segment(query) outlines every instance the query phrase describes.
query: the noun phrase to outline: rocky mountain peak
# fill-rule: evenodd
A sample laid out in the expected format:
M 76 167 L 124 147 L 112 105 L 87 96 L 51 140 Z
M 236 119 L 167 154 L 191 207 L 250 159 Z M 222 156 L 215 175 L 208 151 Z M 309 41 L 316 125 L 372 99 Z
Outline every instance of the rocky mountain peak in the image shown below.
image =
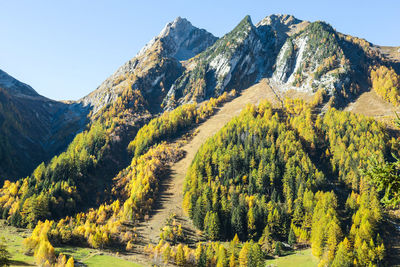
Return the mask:
M 240 22 L 230 33 L 239 31 L 237 30 L 242 30 L 249 31 L 253 29 L 254 29 L 254 24 L 253 24 L 250 16 L 248 15 L 246 15 Z
M 163 52 L 163 56 L 172 57 L 182 61 L 190 58 L 201 52 L 214 43 L 218 39 L 210 33 L 203 29 L 200 29 L 194 26 L 185 18 L 177 17 L 174 21 L 167 23 L 158 36 L 154 38 L 139 52 L 138 56 L 144 55 L 148 49 L 149 49 L 158 41 L 162 42 Z
M 17 96 L 39 96 L 39 94 L 30 86 L 17 80 L 5 72 L 1 70 L 0 71 L 0 87 L 6 90 L 9 94 Z
M 276 35 L 279 40 L 279 43 L 286 40 L 286 37 L 298 32 L 306 27 L 310 23 L 307 21 L 303 21 L 296 18 L 292 15 L 283 14 L 274 14 L 266 17 L 256 24 L 256 27 L 259 29 L 268 28 L 269 31 L 275 31 Z
M 185 60 L 190 58 L 201 52 L 208 47 L 214 43 L 218 39 L 210 33 L 203 29 L 196 28 L 185 18 L 178 17 L 172 22 L 167 24 L 158 37 L 158 38 L 162 40 L 168 56 L 171 56 L 179 60 Z
M 156 37 L 161 38 L 169 36 L 173 38 L 175 37 L 176 38 L 180 36 L 184 35 L 196 28 L 185 18 L 181 18 L 180 16 L 171 22 L 167 23 L 160 33 L 160 34 Z
M 270 15 L 261 20 L 257 25 L 257 26 L 264 25 L 269 25 L 275 28 L 279 27 L 283 25 L 289 26 L 295 24 L 301 23 L 302 21 L 296 18 L 292 15 L 284 14 L 273 14 L 271 15 Z
M 251 16 L 250 15 L 246 15 L 242 20 L 241 23 L 246 23 L 250 25 L 253 25 L 251 18 Z

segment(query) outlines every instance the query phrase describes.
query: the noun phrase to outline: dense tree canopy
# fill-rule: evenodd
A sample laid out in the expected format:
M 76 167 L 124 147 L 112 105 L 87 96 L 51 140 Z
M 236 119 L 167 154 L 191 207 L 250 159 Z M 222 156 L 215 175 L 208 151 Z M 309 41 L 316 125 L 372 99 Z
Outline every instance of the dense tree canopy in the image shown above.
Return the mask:
M 376 93 L 386 101 L 391 103 L 397 107 L 400 103 L 400 76 L 391 68 L 382 65 L 371 69 L 370 74 L 370 78 L 372 86 Z
M 148 249 L 156 263 L 169 262 L 182 266 L 186 264 L 229 266 L 262 266 L 265 255 L 280 255 L 285 246 L 311 245 L 313 253 L 325 265 L 337 266 L 378 264 L 383 260 L 385 249 L 377 230 L 383 216 L 379 196 L 383 186 L 378 184 L 364 171 L 377 162 L 384 162 L 390 151 L 388 135 L 380 124 L 362 116 L 331 109 L 321 115 L 315 114 L 313 107 L 300 100 L 286 100 L 283 108 L 275 109 L 266 101 L 257 106 L 248 105 L 241 114 L 226 125 L 200 148 L 187 174 L 185 183 L 183 208 L 208 240 L 213 241 L 206 244 L 199 244 L 195 250 L 181 244 L 184 240 L 182 226 L 172 221 L 162 229 L 160 245 Z M 33 252 L 39 264 L 60 262 L 65 265 L 74 260 L 54 253 L 53 244 L 73 244 L 101 248 L 116 245 L 131 249 L 138 238 L 133 226 L 150 212 L 157 197 L 159 186 L 170 164 L 182 156 L 180 149 L 165 142 L 177 137 L 215 112 L 217 106 L 229 97 L 225 94 L 200 105 L 188 104 L 163 114 L 142 127 L 129 145 L 132 156 L 131 163 L 114 177 L 108 192 L 109 200 L 85 212 L 80 212 L 78 206 L 83 202 L 85 189 L 96 181 L 91 175 L 107 154 L 113 141 L 113 135 L 124 119 L 124 115 L 115 120 L 104 115 L 87 130 L 77 136 L 66 151 L 46 164 L 42 164 L 28 177 L 14 183 L 6 182 L 0 193 L 3 217 L 15 225 L 37 225 L 31 237 L 25 241 L 26 247 Z M 218 242 L 224 240 L 232 240 L 229 247 Z M 59 219 L 55 221 L 40 222 L 46 219 Z M 388 199 L 394 199 L 393 193 L 389 193 Z M 72 215 L 60 219 L 66 212 Z
M 372 263 L 377 264 L 383 260 L 384 248 L 382 241 L 376 231 L 382 217 L 382 211 L 375 189 L 363 172 L 374 161 L 383 161 L 389 149 L 387 135 L 381 125 L 375 121 L 362 116 L 330 109 L 322 116 L 313 115 L 312 107 L 299 100 L 287 100 L 284 110 L 274 110 L 269 103 L 263 103 L 258 106 L 248 106 L 239 117 L 235 118 L 200 148 L 188 172 L 185 187 L 184 207 L 196 226 L 201 229 L 210 240 L 230 240 L 236 233 L 242 241 L 257 240 L 265 251 L 272 254 L 282 249 L 280 243 L 290 240 L 291 246 L 302 243 L 311 244 L 314 255 L 321 259 L 321 265 L 340 264 L 356 264 L 366 266 Z M 345 226 L 348 217 L 352 218 L 351 228 Z

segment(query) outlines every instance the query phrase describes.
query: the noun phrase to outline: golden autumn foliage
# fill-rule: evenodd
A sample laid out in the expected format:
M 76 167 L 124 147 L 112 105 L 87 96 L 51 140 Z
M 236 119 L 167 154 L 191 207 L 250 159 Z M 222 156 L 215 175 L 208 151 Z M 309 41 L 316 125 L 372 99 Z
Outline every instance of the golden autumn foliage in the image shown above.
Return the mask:
M 372 87 L 378 95 L 388 102 L 396 106 L 400 105 L 400 76 L 391 68 L 381 65 L 381 66 L 374 68 L 370 70 L 370 79 Z
M 122 171 L 117 176 L 115 180 L 115 189 L 120 188 L 118 199 L 110 204 L 102 204 L 98 209 L 92 209 L 85 213 L 79 213 L 72 217 L 67 217 L 57 222 L 49 221 L 42 223 L 40 222 L 35 228 L 32 235 L 24 241 L 27 247 L 35 251 L 40 248 L 41 254 L 51 245 L 49 241 L 66 244 L 71 243 L 82 243 L 94 248 L 102 248 L 114 243 L 121 244 L 132 244 L 136 239 L 135 228 L 127 227 L 125 223 L 132 223 L 141 218 L 150 211 L 158 190 L 159 176 L 165 169 L 170 162 L 179 158 L 179 149 L 163 144 L 150 149 L 147 153 L 138 158 L 133 159 L 131 165 Z M 41 238 L 47 242 L 43 244 L 40 243 Z M 50 263 L 55 260 L 49 260 Z M 50 259 L 49 255 L 46 259 Z
M 151 120 L 151 121 L 140 129 L 135 138 L 129 145 L 128 149 L 137 157 L 143 154 L 150 147 L 159 141 L 174 137 L 181 131 L 198 123 L 204 120 L 215 113 L 215 108 L 228 100 L 228 94 L 225 92 L 216 99 L 212 98 L 204 102 L 198 107 L 196 103 L 183 105 L 171 111 L 164 112 L 161 116 Z
M 251 266 L 260 267 L 264 266 L 265 259 L 258 243 L 250 242 L 225 244 L 218 242 L 197 243 L 196 248 L 190 248 L 189 246 L 181 244 L 173 245 L 161 239 L 157 246 L 149 244 L 144 250 L 152 257 L 152 264 L 157 265 L 169 263 L 179 266 Z
M 281 254 L 286 239 L 293 249 L 298 245 L 311 245 L 313 254 L 319 258 L 321 266 L 356 260 L 360 265 L 379 264 L 383 260 L 385 249 L 376 230 L 382 218 L 381 207 L 374 189 L 368 183 L 361 170 L 370 166 L 372 156 L 381 161 L 385 158 L 387 135 L 380 124 L 362 116 L 330 109 L 323 115 L 315 114 L 315 104 L 308 104 L 303 101 L 286 99 L 284 108 L 278 110 L 266 101 L 257 106 L 249 104 L 242 112 L 205 143 L 199 150 L 187 174 L 184 189 L 184 209 L 209 242 L 198 243 L 196 250 L 179 242 L 185 242 L 182 226 L 172 218 L 161 231 L 159 245 L 145 248 L 157 266 L 164 264 L 214 266 L 263 266 L 265 254 Z M 183 155 L 180 149 L 164 142 L 179 136 L 192 126 L 204 120 L 215 112 L 215 108 L 227 99 L 226 94 L 217 99 L 212 99 L 200 105 L 192 104 L 183 106 L 152 120 L 140 130 L 130 146 L 134 154 L 129 166 L 118 173 L 113 180 L 111 192 L 112 201 L 104 202 L 96 208 L 54 221 L 39 222 L 30 237 L 25 242 L 41 264 L 57 264 L 67 266 L 74 262 L 60 255 L 56 258 L 52 244 L 78 244 L 95 248 L 122 247 L 129 251 L 133 250 L 138 239 L 135 225 L 149 214 L 158 195 L 160 182 L 169 166 Z M 13 206 L 27 190 L 28 178 L 14 183 L 6 183 L 3 189 L 8 193 L 0 195 L 0 201 L 9 205 L 7 212 L 29 218 L 40 218 L 42 211 L 34 207 L 45 202 L 45 196 L 40 194 L 25 198 L 20 209 Z M 41 165 L 32 176 L 39 183 L 44 180 L 46 165 Z M 336 195 L 332 189 L 335 184 L 340 184 L 349 197 L 345 204 L 342 195 Z M 343 229 L 344 217 L 351 221 L 351 229 Z M 217 240 L 231 240 L 229 246 Z
M 177 131 L 176 126 L 181 125 L 185 127 L 204 119 L 214 113 L 214 108 L 228 99 L 226 93 L 217 99 L 211 99 L 196 108 L 196 105 L 187 105 L 168 113 L 160 120 L 150 122 L 134 139 L 143 144 L 141 136 L 152 136 L 150 143 L 146 143 L 146 150 L 141 150 L 132 160 L 131 164 L 114 178 L 114 184 L 112 192 L 118 199 L 110 204 L 102 204 L 98 209 L 92 209 L 85 213 L 79 213 L 74 216 L 69 216 L 47 227 L 44 235 L 49 239 L 59 243 L 84 242 L 88 245 L 95 248 L 107 246 L 112 243 L 132 244 L 137 237 L 133 230 L 123 225 L 127 222 L 132 223 L 144 217 L 150 210 L 158 193 L 159 180 L 169 163 L 181 158 L 181 151 L 176 147 L 169 146 L 164 143 L 148 149 L 158 138 L 167 139 L 168 135 Z M 7 190 L 0 200 L 9 202 L 17 197 L 20 190 L 24 188 L 18 181 L 17 183 L 7 183 L 3 190 Z M 38 182 L 42 180 L 44 165 L 40 165 L 33 176 Z M 154 129 L 153 122 L 160 126 L 161 132 L 154 135 L 154 132 L 142 132 L 146 129 Z M 34 238 L 28 238 L 26 242 L 33 242 Z M 41 225 L 36 227 L 35 232 L 42 228 Z M 32 248 L 36 248 L 39 244 L 31 244 Z M 182 231 L 178 225 L 178 235 Z M 121 102 L 121 106 L 128 103 Z
M 31 236 L 23 241 L 25 249 L 27 250 L 27 253 L 33 253 L 36 263 L 41 266 L 69 267 L 74 266 L 74 261 L 72 257 L 69 258 L 68 261 L 65 255 L 61 254 L 56 259 L 55 251 L 48 238 L 49 231 L 54 226 L 54 222 L 46 220 L 45 222 L 39 221 L 33 232 Z

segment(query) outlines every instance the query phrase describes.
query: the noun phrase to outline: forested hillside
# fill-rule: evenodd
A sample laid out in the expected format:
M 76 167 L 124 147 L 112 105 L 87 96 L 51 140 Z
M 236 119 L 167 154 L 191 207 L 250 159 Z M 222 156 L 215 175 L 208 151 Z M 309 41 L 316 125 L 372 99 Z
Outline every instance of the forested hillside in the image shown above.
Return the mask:
M 400 118 L 395 116 L 400 99 L 399 64 L 387 57 L 367 41 L 340 33 L 327 23 L 302 21 L 287 15 L 271 15 L 254 24 L 248 15 L 230 32 L 219 39 L 179 17 L 169 24 L 134 57 L 122 66 L 93 92 L 76 102 L 56 102 L 40 96 L 30 87 L 8 76 L 0 81 L 0 180 L 6 180 L 0 189 L 0 218 L 10 226 L 31 229 L 31 233 L 23 242 L 24 252 L 42 266 L 73 266 L 77 262 L 71 254 L 64 255 L 58 248 L 91 248 L 129 259 L 148 265 L 207 266 L 264 266 L 267 260 L 310 249 L 319 266 L 385 266 L 393 263 L 393 244 L 399 240 L 400 232 L 387 230 L 398 227 L 400 155 L 399 133 Z M 393 116 L 387 117 L 378 112 L 374 118 L 346 111 L 365 92 L 373 93 Z M 207 132 L 198 133 L 211 121 L 217 125 Z M 170 199 L 170 189 L 179 190 L 179 197 Z M 154 222 L 157 212 L 163 213 L 158 222 Z M 186 156 L 186 164 L 178 165 Z M 251 99 L 245 93 L 251 90 Z
M 257 107 L 249 106 L 242 114 L 227 125 L 200 149 L 188 173 L 187 178 L 184 207 L 196 226 L 203 231 L 210 240 L 230 240 L 236 235 L 243 241 L 251 240 L 258 241 L 264 252 L 273 254 L 280 241 L 286 243 L 293 247 L 303 243 L 310 244 L 314 254 L 325 264 L 336 266 L 346 266 L 356 262 L 361 266 L 381 263 L 384 256 L 384 245 L 376 230 L 382 217 L 382 210 L 376 190 L 362 173 L 373 158 L 380 162 L 384 159 L 387 138 L 383 129 L 379 124 L 369 119 L 332 109 L 323 116 L 309 121 L 309 128 L 302 133 L 296 129 L 300 126 L 296 122 L 298 116 L 311 117 L 311 109 L 297 106 L 303 103 L 288 103 L 288 109 L 282 113 L 273 110 L 267 102 Z
M 310 245 L 314 254 L 322 263 L 334 266 L 380 264 L 384 262 L 385 246 L 378 230 L 382 220 L 384 206 L 379 202 L 380 196 L 366 171 L 375 164 L 389 158 L 389 151 L 396 152 L 383 126 L 375 121 L 364 117 L 331 109 L 324 115 L 314 115 L 314 108 L 300 100 L 287 100 L 284 109 L 274 109 L 267 101 L 257 106 L 249 105 L 245 110 L 202 146 L 188 171 L 184 189 L 185 195 L 183 208 L 208 240 L 214 241 L 203 245 L 199 243 L 196 251 L 185 246 L 185 238 L 179 230 L 170 233 L 173 237 L 163 238 L 157 247 L 150 247 L 145 250 L 154 255 L 170 253 L 164 260 L 180 263 L 202 265 L 201 260 L 212 265 L 218 262 L 244 262 L 249 265 L 262 263 L 267 255 L 273 255 L 283 249 L 283 243 L 294 249 Z M 133 228 L 151 210 L 159 188 L 160 179 L 167 174 L 168 165 L 182 157 L 178 147 L 158 143 L 184 133 L 184 129 L 204 120 L 216 105 L 226 98 L 207 103 L 196 109 L 194 105 L 184 106 L 151 121 L 140 130 L 129 147 L 133 153 L 132 163 L 115 177 L 113 189 L 108 193 L 117 199 L 109 204 L 105 203 L 93 210 L 62 219 L 58 222 L 48 221 L 37 225 L 31 238 L 26 240 L 26 246 L 37 254 L 42 253 L 39 247 L 63 244 L 83 245 L 98 248 L 124 246 L 127 251 L 135 249 L 135 243 L 140 241 Z M 9 202 L 8 197 L 18 197 L 18 184 L 9 184 L 3 190 L 2 204 Z M 102 145 L 101 130 L 94 127 L 87 134 L 97 132 L 94 144 Z M 54 253 L 37 255 L 38 262 L 55 259 Z M 21 211 L 22 220 L 33 221 L 32 213 Z M 233 240 L 229 247 L 217 242 Z M 54 218 L 54 213 L 44 214 L 42 218 Z M 204 251 L 204 259 L 193 256 Z M 177 258 L 181 250 L 185 251 L 182 259 Z M 14 215 L 8 218 L 11 223 L 15 223 Z M 43 195 L 36 200 L 43 201 Z M 23 209 L 30 204 L 22 204 Z M 211 109 L 205 109 L 209 104 Z

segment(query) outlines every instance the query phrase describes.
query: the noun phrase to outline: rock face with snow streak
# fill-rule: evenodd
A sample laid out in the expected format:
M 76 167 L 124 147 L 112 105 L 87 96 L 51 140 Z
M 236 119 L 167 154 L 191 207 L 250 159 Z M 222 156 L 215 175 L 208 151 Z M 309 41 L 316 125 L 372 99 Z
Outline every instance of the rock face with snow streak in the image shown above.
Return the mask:
M 374 51 L 370 43 L 355 37 L 342 34 L 336 31 L 329 25 L 323 22 L 317 21 L 303 26 L 301 30 L 290 35 L 280 49 L 276 62 L 274 72 L 270 80 L 272 85 L 281 91 L 293 90 L 313 94 L 319 91 L 324 91 L 327 96 L 329 96 L 330 104 L 336 107 L 343 107 L 358 96 L 362 90 L 368 89 L 369 71 L 370 67 L 382 61 L 382 56 Z M 386 64 L 391 64 L 395 67 L 394 62 Z
M 160 105 L 169 88 L 172 84 L 183 72 L 183 68 L 180 61 L 192 57 L 201 52 L 216 41 L 216 37 L 204 30 L 194 27 L 190 22 L 183 18 L 178 17 L 172 22 L 167 24 L 158 36 L 154 38 L 146 45 L 142 49 L 137 55 L 122 66 L 112 75 L 107 79 L 93 92 L 80 100 L 86 106 L 91 106 L 93 109 L 93 113 L 97 113 L 101 108 L 116 100 L 119 95 L 126 89 L 130 87 L 134 90 L 140 90 L 148 103 L 148 109 L 154 112 L 160 111 Z
M 276 64 L 276 68 L 271 79 L 284 90 L 292 89 L 309 93 L 314 93 L 319 89 L 324 89 L 331 95 L 343 85 L 338 82 L 338 78 L 347 75 L 350 69 L 345 59 L 344 53 L 341 47 L 339 38 L 333 29 L 327 24 L 320 22 L 315 22 L 310 24 L 301 32 L 287 39 L 281 49 L 277 58 Z
M 290 16 L 282 15 L 272 15 L 263 20 L 255 26 L 252 22 L 249 16 L 246 16 L 232 31 L 221 38 L 206 50 L 187 62 L 187 68 L 184 74 L 178 78 L 171 88 L 164 102 L 165 107 L 172 108 L 179 104 L 191 101 L 200 101 L 213 96 L 217 96 L 228 90 L 234 89 L 241 90 L 253 84 L 262 77 L 270 76 L 280 47 L 286 39 L 289 31 L 302 22 Z

